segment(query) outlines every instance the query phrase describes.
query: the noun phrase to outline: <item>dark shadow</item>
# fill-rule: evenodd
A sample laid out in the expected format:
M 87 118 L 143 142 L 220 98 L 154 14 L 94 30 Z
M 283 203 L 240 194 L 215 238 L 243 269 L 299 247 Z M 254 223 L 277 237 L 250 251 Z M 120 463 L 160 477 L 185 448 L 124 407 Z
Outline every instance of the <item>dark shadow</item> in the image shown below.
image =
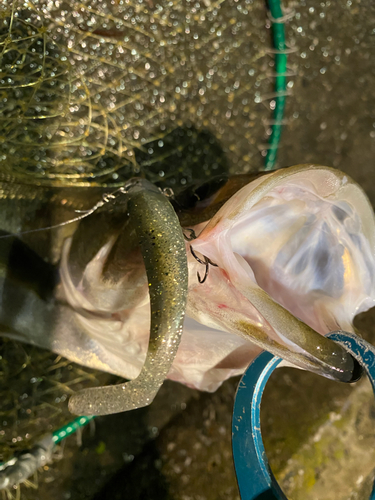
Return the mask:
M 32 287 L 42 299 L 47 300 L 51 297 L 54 289 L 58 281 L 58 273 L 56 267 L 42 259 L 41 257 L 18 238 L 5 231 L 0 230 L 0 265 L 2 269 L 6 270 L 7 277 L 21 285 Z M 6 295 L 2 300 L 6 300 Z
M 262 493 L 255 498 L 253 499 L 256 500 L 279 500 L 281 499 L 277 498 L 271 490 L 267 490 Z
M 170 187 L 177 192 L 193 182 L 198 183 L 208 180 L 214 176 L 229 173 L 229 164 L 219 142 L 212 133 L 207 130 L 198 130 L 193 126 L 186 125 L 173 130 L 163 137 L 147 143 L 142 149 L 134 149 L 136 160 L 141 169 L 141 174 L 154 183 L 162 187 Z
M 130 464 L 126 465 L 115 474 L 93 498 L 92 500 L 172 500 L 169 491 L 168 483 L 158 467 L 160 460 L 154 441 L 152 441 L 144 448 L 142 453 Z
M 35 329 L 43 330 L 43 324 L 53 319 L 53 313 L 50 306 L 53 300 L 53 292 L 58 280 L 58 273 L 56 267 L 43 260 L 39 255 L 27 246 L 24 242 L 4 231 L 0 230 L 0 290 L 1 294 L 0 315 L 1 332 L 23 337 L 28 340 L 29 324 L 34 321 Z M 28 320 L 25 316 L 33 303 L 33 317 Z M 45 335 L 48 339 L 48 330 Z

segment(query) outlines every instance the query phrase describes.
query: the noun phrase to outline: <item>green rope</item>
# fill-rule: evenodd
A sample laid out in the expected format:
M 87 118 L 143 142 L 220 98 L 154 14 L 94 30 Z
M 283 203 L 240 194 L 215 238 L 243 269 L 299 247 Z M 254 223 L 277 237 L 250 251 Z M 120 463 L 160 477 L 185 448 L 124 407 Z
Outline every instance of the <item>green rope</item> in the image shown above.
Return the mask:
M 79 429 L 87 425 L 95 416 L 80 416 L 75 419 L 69 423 L 63 426 L 59 429 L 55 431 L 52 435 L 53 442 L 56 444 L 74 433 Z
M 276 51 L 275 58 L 275 93 L 279 94 L 275 99 L 276 103 L 273 116 L 274 122 L 269 142 L 269 148 L 265 160 L 265 170 L 272 170 L 275 166 L 277 153 L 281 135 L 285 104 L 285 95 L 287 87 L 286 75 L 287 65 L 287 54 L 281 52 L 286 50 L 285 37 L 285 31 L 283 22 L 273 21 L 283 17 L 280 0 L 268 0 L 268 5 L 270 13 L 272 17 L 272 22 L 273 44 Z

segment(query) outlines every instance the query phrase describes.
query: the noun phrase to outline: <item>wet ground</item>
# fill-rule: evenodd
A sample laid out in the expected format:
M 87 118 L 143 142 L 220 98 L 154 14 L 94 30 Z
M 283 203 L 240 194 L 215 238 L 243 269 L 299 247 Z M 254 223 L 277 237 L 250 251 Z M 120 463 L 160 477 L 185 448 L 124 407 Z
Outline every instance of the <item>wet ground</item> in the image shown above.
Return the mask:
M 152 406 L 126 414 L 99 418 L 95 422 L 95 429 L 84 429 L 80 447 L 74 438 L 68 439 L 59 459 L 38 476 L 39 490 L 22 487 L 22 499 L 99 500 L 103 499 L 162 500 L 235 500 L 239 498 L 231 453 L 231 418 L 234 396 L 238 380 L 227 381 L 215 394 L 200 393 L 167 381 Z M 375 205 L 375 97 L 374 32 L 375 8 L 373 4 L 357 0 L 343 2 L 317 1 L 289 3 L 297 14 L 286 25 L 289 44 L 299 48 L 290 57 L 290 65 L 296 71 L 287 101 L 286 116 L 287 124 L 284 129 L 278 159 L 279 166 L 310 162 L 340 168 L 359 182 Z M 369 383 L 365 380 L 351 386 L 345 386 L 291 369 L 283 369 L 272 377 L 266 389 L 262 411 L 262 421 L 265 444 L 273 470 L 291 500 L 360 500 L 368 498 L 375 465 L 375 411 Z M 256 15 L 258 32 L 248 33 L 266 46 L 267 40 L 265 22 L 259 22 L 265 13 L 258 2 L 247 1 L 247 8 Z M 371 311 L 358 318 L 357 326 L 366 339 L 375 340 L 375 313 Z M 257 146 L 264 140 L 264 130 L 259 121 L 270 116 L 269 109 L 254 107 L 253 118 Z M 254 149 L 248 160 L 253 170 L 259 169 L 263 158 Z M 228 153 L 229 165 L 245 161 L 234 154 Z M 60 400 L 53 405 L 58 413 L 65 403 Z
M 215 394 L 200 393 L 167 381 L 151 408 L 125 414 L 101 418 L 96 421 L 94 435 L 87 428 L 83 435 L 83 443 L 78 454 L 76 441 L 71 438 L 66 445 L 63 458 L 40 476 L 41 482 L 37 496 L 32 495 L 25 498 L 63 498 L 79 500 L 84 499 L 123 499 L 184 500 L 239 499 L 231 451 L 231 415 L 238 378 L 226 382 Z M 352 385 L 343 385 L 292 369 L 284 368 L 272 376 L 266 388 L 262 406 L 262 424 L 264 441 L 271 465 L 284 490 L 292 500 L 341 500 L 368 499 L 374 475 L 375 451 L 375 433 L 374 429 L 375 407 L 371 388 L 367 379 Z M 366 314 L 357 322 L 357 326 L 374 342 L 375 334 L 368 336 L 374 319 L 374 314 Z

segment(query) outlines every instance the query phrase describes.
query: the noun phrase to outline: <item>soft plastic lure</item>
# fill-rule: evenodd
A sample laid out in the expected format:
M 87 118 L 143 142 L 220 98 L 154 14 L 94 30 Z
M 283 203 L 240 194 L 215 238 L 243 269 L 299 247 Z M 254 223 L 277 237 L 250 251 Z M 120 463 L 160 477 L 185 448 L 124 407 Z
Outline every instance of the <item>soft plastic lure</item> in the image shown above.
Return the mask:
M 114 413 L 142 407 L 150 404 L 167 376 L 176 355 L 182 332 L 187 299 L 188 285 L 187 261 L 183 236 L 177 216 L 167 198 L 152 184 L 144 180 L 136 180 L 124 190 L 130 223 L 138 239 L 146 270 L 150 295 L 151 316 L 150 337 L 146 360 L 138 377 L 130 382 L 117 385 L 83 390 L 72 396 L 69 403 L 70 410 L 77 415 L 90 414 L 89 415 Z
M 322 336 L 333 330 L 353 331 L 352 322 L 355 315 L 372 307 L 375 300 L 375 226 L 373 210 L 361 188 L 342 172 L 322 166 L 300 165 L 261 176 L 236 191 L 209 220 L 191 228 L 198 237 L 185 243 L 177 215 L 167 197 L 151 184 L 141 180 L 125 185 L 122 192 L 100 207 L 62 238 L 59 272 L 15 237 L 1 240 L 3 264 L 0 283 L 6 290 L 0 309 L 0 316 L 5 335 L 47 348 L 81 364 L 116 374 L 135 381 L 106 389 L 93 389 L 72 398 L 71 408 L 75 413 L 91 415 L 122 411 L 148 405 L 166 377 L 203 390 L 215 391 L 227 377 L 242 373 L 250 362 L 263 348 L 301 367 L 335 379 L 350 381 L 353 368 L 353 360 L 342 347 Z M 204 282 L 196 276 L 203 270 L 190 249 L 203 262 L 211 262 Z M 214 192 L 206 205 L 214 204 L 219 192 Z M 183 316 L 186 309 L 187 315 L 179 348 Z

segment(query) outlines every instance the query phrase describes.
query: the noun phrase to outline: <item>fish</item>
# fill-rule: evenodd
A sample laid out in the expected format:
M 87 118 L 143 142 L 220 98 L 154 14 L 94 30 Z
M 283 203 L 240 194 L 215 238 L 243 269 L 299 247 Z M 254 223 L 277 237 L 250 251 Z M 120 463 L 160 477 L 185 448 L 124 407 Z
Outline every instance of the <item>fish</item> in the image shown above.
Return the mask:
M 104 27 L 102 13 L 90 10 L 91 20 L 78 20 L 74 38 L 80 47 L 78 55 L 59 28 L 56 38 L 49 36 L 46 25 L 33 31 L 34 10 L 23 9 L 21 3 L 4 10 L 2 65 L 13 74 L 3 82 L 3 130 L 7 139 L 1 143 L 0 175 L 1 281 L 2 295 L 0 317 L 3 335 L 51 350 L 75 362 L 133 380 L 115 387 L 92 388 L 72 396 L 69 409 L 78 414 L 104 414 L 137 408 L 151 403 L 166 376 L 200 389 L 214 390 L 228 375 L 241 373 L 254 354 L 266 348 L 301 366 L 338 379 L 350 380 L 354 361 L 343 349 L 318 335 L 325 332 L 317 320 L 305 321 L 303 309 L 312 309 L 309 300 L 298 307 L 284 299 L 286 283 L 268 282 L 267 274 L 273 266 L 267 259 L 261 260 L 245 253 L 242 233 L 236 230 L 236 243 L 245 254 L 230 251 L 227 225 L 215 221 L 236 219 L 235 213 L 242 214 L 242 194 L 252 186 L 248 174 L 232 175 L 216 138 L 225 143 L 226 134 L 213 135 L 204 129 L 206 123 L 189 123 L 200 111 L 206 90 L 216 99 L 227 94 L 227 76 L 220 73 L 220 88 L 203 90 L 193 71 L 185 75 L 199 91 L 190 106 L 178 105 L 189 113 L 172 125 L 177 99 L 160 96 L 160 107 L 155 101 L 156 89 L 140 99 L 139 92 L 153 78 L 156 88 L 164 85 L 166 67 L 175 75 L 181 59 L 165 54 L 154 69 L 148 61 L 143 68 L 133 66 L 138 60 L 127 40 L 119 40 L 117 48 L 125 56 L 106 67 L 113 40 L 96 32 L 100 29 L 130 29 L 126 21 Z M 327 275 L 332 260 L 330 244 L 322 237 L 320 257 L 310 250 L 308 259 L 316 262 L 300 275 L 316 284 L 316 277 L 331 301 L 345 268 L 350 275 L 351 251 L 343 244 L 348 265 L 337 269 L 334 285 Z M 146 28 L 132 32 L 132 43 L 148 46 L 162 40 L 163 25 L 156 39 Z M 288 239 L 286 226 L 291 218 L 298 227 L 298 203 L 293 201 L 276 231 Z M 286 169 L 278 173 L 253 179 L 256 186 L 288 177 Z M 278 262 L 288 262 L 299 239 L 295 238 Z M 142 109 L 152 121 L 139 135 Z M 122 16 L 122 8 L 110 5 L 106 14 Z M 300 209 L 314 226 L 305 201 L 300 200 Z M 250 148 L 246 133 L 240 148 L 234 131 L 236 149 Z M 199 237 L 184 243 L 183 229 Z M 144 13 L 152 31 L 155 26 L 147 8 Z M 231 5 L 223 13 L 229 19 L 234 19 Z M 207 52 L 214 40 L 203 37 Z M 267 233 L 260 231 L 259 244 L 263 246 Z M 14 65 L 14 51 L 28 54 L 16 60 Z M 117 86 L 117 98 L 110 89 L 114 80 Z M 306 258 L 300 258 L 297 267 L 306 267 Z M 319 234 L 325 234 L 330 226 L 321 226 Z M 301 189 L 296 198 L 306 196 L 306 190 Z M 95 47 L 101 63 L 91 54 Z M 214 170 L 225 176 L 215 180 Z M 241 258 L 244 273 L 235 262 Z M 131 95 L 124 102 L 122 91 Z M 9 29 L 15 45 L 9 44 Z M 199 150 L 205 162 L 197 161 Z M 182 321 L 188 312 L 182 336 Z M 293 270 L 296 284 L 301 279 Z M 358 245 L 367 248 L 359 236 Z M 215 240 L 222 242 L 219 253 Z M 342 249 L 332 245 L 339 256 Z M 234 93 L 227 105 L 232 108 Z M 316 171 L 311 166 L 302 171 Z M 99 84 L 105 75 L 106 85 Z M 198 358 L 201 368 L 193 363 Z
M 348 381 L 354 369 L 352 358 L 339 346 L 325 338 L 324 334 L 334 330 L 353 331 L 353 316 L 375 305 L 375 220 L 372 208 L 363 190 L 345 174 L 335 169 L 312 165 L 300 165 L 262 175 L 247 183 L 245 178 L 231 182 L 236 186 L 231 192 L 229 179 L 193 207 L 195 225 L 182 227 L 178 220 L 178 212 L 159 189 L 146 181 L 131 181 L 143 194 L 142 203 L 131 209 L 128 188 L 100 195 L 102 201 L 81 220 L 55 228 L 60 234 L 52 254 L 62 251 L 53 271 L 42 266 L 50 266 L 30 247 L 28 260 L 38 259 L 39 267 L 33 264 L 38 276 L 15 276 L 11 266 L 2 278 L 2 298 L 0 312 L 3 335 L 46 348 L 82 365 L 112 373 L 134 381 L 114 386 L 84 389 L 71 396 L 70 407 L 72 413 L 94 415 L 128 410 L 150 404 L 165 378 L 202 390 L 214 391 L 228 378 L 242 373 L 251 360 L 265 348 L 293 364 L 328 377 Z M 161 330 L 165 312 L 175 324 L 166 327 L 172 340 L 163 334 L 158 336 L 159 350 L 153 347 L 155 333 L 150 335 L 150 320 L 154 316 L 151 329 Z M 136 222 L 149 206 L 149 214 L 156 214 L 157 203 L 167 204 L 169 215 Z M 14 236 L 10 247 L 8 238 L 0 239 L 0 245 L 6 245 L 8 262 L 19 262 Z M 133 399 L 126 392 L 148 372 L 151 378 L 142 391 L 136 384 Z M 152 287 L 165 296 L 163 304 L 152 298 Z M 188 217 L 186 208 L 180 214 L 186 225 Z M 211 209 L 214 205 L 214 215 L 201 223 Z M 23 236 L 30 239 L 36 235 L 31 230 Z M 207 272 L 205 281 L 199 276 L 205 268 Z M 183 239 L 182 232 L 195 235 Z M 177 268 L 172 267 L 176 259 L 181 261 Z M 150 357 L 156 365 L 148 368 Z M 62 190 L 57 200 L 68 194 Z M 45 286 L 46 276 L 53 285 Z M 223 202 L 223 189 L 229 198 Z M 171 285 L 172 296 L 165 291 Z M 182 206 L 176 198 L 175 207 Z M 153 270 L 157 273 L 152 284 Z
M 210 271 L 211 279 L 201 287 L 196 284 L 189 292 L 188 314 L 201 321 L 235 333 L 280 356 L 298 366 L 307 367 L 315 347 L 320 353 L 322 363 L 318 370 L 310 365 L 309 369 L 334 379 L 333 359 L 341 354 L 331 352 L 325 338 L 316 336 L 337 330 L 353 331 L 353 316 L 374 306 L 374 212 L 363 190 L 345 174 L 333 169 L 312 165 L 301 165 L 280 170 L 257 179 L 234 194 L 208 223 L 193 243 L 194 249 L 217 264 Z M 258 327 L 262 333 L 252 333 Z

